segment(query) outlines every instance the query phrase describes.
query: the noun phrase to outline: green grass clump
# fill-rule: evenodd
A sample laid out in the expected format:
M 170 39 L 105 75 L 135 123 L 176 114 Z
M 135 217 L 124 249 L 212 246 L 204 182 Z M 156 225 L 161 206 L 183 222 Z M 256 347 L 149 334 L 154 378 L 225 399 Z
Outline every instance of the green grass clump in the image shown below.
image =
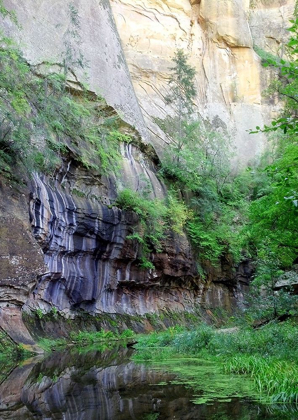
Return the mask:
M 92 346 L 94 344 L 102 343 L 107 342 L 116 341 L 128 339 L 134 337 L 135 334 L 132 330 L 128 329 L 124 331 L 120 334 L 110 331 L 106 331 L 102 329 L 98 331 L 84 331 L 74 332 L 70 333 L 69 338 L 51 339 L 44 338 L 39 341 L 39 345 L 46 351 L 51 351 L 61 347 L 65 347 L 70 344 L 73 345 L 77 345 L 80 347 Z
M 298 370 L 298 366 L 293 362 L 278 359 L 271 357 L 265 358 L 253 355 L 251 356 L 245 354 L 233 357 L 225 363 L 225 371 L 230 373 L 249 374 L 254 380 L 260 394 L 269 398 L 273 402 L 287 403 L 292 402 L 298 404 L 298 379 L 297 374 Z
M 49 352 L 58 348 L 65 347 L 67 344 L 67 342 L 65 338 L 53 339 L 43 338 L 38 341 L 38 345 L 44 350 L 47 352 Z
M 298 337 L 298 328 L 292 321 L 281 324 L 272 323 L 258 330 L 247 328 L 228 333 L 223 330 L 218 330 L 203 324 L 198 328 L 192 331 L 171 329 L 161 333 L 153 333 L 138 340 L 136 360 L 147 360 L 160 361 L 172 357 L 178 357 L 190 355 L 192 357 L 201 357 L 207 360 L 215 360 L 222 365 L 223 370 L 227 373 L 246 374 L 251 376 L 262 399 L 270 400 L 271 402 L 298 403 L 298 351 L 297 347 Z

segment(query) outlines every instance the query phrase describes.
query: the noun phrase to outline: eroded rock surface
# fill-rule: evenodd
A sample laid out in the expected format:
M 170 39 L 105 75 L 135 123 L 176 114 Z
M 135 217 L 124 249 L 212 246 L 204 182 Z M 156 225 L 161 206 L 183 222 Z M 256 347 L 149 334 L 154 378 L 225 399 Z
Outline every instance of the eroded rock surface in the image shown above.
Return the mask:
M 14 39 L 21 48 L 27 61 L 38 70 L 45 63 L 62 64 L 67 54 L 77 58 L 81 53 L 84 63 L 83 68 L 73 65 L 73 84 L 77 85 L 78 81 L 86 83 L 93 92 L 104 97 L 107 103 L 117 110 L 125 121 L 136 127 L 146 142 L 149 138 L 148 132 L 133 89 L 129 72 L 127 68 L 119 37 L 114 22 L 109 0 L 77 0 L 73 2 L 61 0 L 50 3 L 46 0 L 39 0 L 37 5 L 36 0 L 27 0 L 21 3 L 16 0 L 3 0 L 4 5 L 7 9 L 15 12 L 20 26 L 16 27 L 8 18 L 4 19 L 3 25 L 6 33 Z M 72 24 L 70 5 L 78 12 L 78 25 Z
M 79 82 L 88 82 L 91 91 L 101 94 L 110 105 L 120 113 L 122 119 L 134 126 L 145 142 L 151 141 L 161 155 L 169 140 L 153 121 L 155 117 L 164 118 L 174 111 L 165 104 L 171 59 L 178 47 L 188 53 L 190 64 L 197 69 L 196 79 L 197 89 L 196 108 L 199 115 L 232 136 L 240 162 L 246 162 L 263 149 L 265 139 L 261 136 L 248 136 L 247 129 L 263 124 L 277 105 L 266 102 L 260 95 L 270 78 L 260 64 L 260 59 L 253 48 L 254 44 L 275 54 L 286 36 L 285 28 L 294 8 L 294 0 L 263 0 L 251 2 L 247 0 L 169 0 L 165 1 L 157 0 L 77 0 L 73 3 L 80 18 L 78 30 L 80 44 L 73 39 L 66 41 L 71 32 L 69 3 L 61 0 L 50 4 L 44 0 L 19 2 L 15 0 L 4 0 L 4 6 L 15 11 L 21 26 L 20 30 L 7 17 L 2 22 L 5 33 L 13 37 L 24 52 L 25 57 L 38 74 L 46 62 L 61 66 L 67 45 L 75 52 L 81 49 L 86 63 L 85 69 L 73 69 L 70 85 L 79 90 Z M 146 270 L 140 267 L 140 250 L 137 242 L 127 238 L 137 226 L 138 218 L 133 212 L 123 211 L 115 206 L 116 192 L 127 186 L 138 192 L 149 183 L 155 197 L 164 198 L 165 187 L 156 176 L 153 162 L 134 146 L 122 145 L 123 165 L 119 175 L 101 178 L 77 165 L 75 161 L 67 161 L 55 179 L 35 174 L 29 188 L 23 187 L 18 191 L 11 187 L 6 179 L 0 186 L 0 273 L 0 300 L 2 312 L 6 307 L 49 310 L 53 305 L 68 316 L 73 316 L 82 309 L 92 313 L 142 314 L 166 309 L 190 311 L 198 304 L 229 306 L 243 291 L 237 286 L 235 274 L 224 269 L 211 273 L 205 284 L 198 278 L 190 245 L 184 236 L 178 236 L 171 233 L 165 239 L 160 253 L 152 252 L 149 257 L 155 266 L 155 270 Z M 28 213 L 29 189 L 30 193 L 30 223 Z
M 33 234 L 43 250 L 47 269 L 42 275 L 27 304 L 31 308 L 56 306 L 59 310 L 69 314 L 74 313 L 80 308 L 91 312 L 142 314 L 163 309 L 185 310 L 193 308 L 200 296 L 194 260 L 187 237 L 171 234 L 165 239 L 160 253 L 154 252 L 148 257 L 155 267 L 152 271 L 141 267 L 141 251 L 138 241 L 126 238 L 137 229 L 138 217 L 133 211 L 123 211 L 112 202 L 116 194 L 116 179 L 111 179 L 104 185 L 92 180 L 93 195 L 78 197 L 72 192 L 81 178 L 80 190 L 88 191 L 88 175 L 85 179 L 83 186 L 80 170 L 70 166 L 62 182 L 51 182 L 45 177 L 33 176 L 30 206 L 30 215 Z M 124 145 L 124 161 L 121 182 L 123 186 L 133 185 L 136 190 L 146 178 L 153 187 L 153 193 L 162 198 L 165 188 L 157 178 L 146 157 L 133 146 Z
M 4 5 L 10 10 L 14 10 L 22 28 L 17 28 L 6 18 L 3 23 L 7 33 L 17 40 L 29 62 L 39 68 L 46 62 L 62 64 L 68 47 L 74 56 L 79 50 L 84 57 L 85 69 L 73 69 L 73 83 L 80 81 L 87 82 L 91 90 L 103 96 L 110 105 L 120 112 L 123 119 L 136 127 L 146 142 L 151 141 L 160 155 L 170 140 L 154 122 L 156 117 L 163 118 L 173 114 L 173 109 L 164 103 L 168 88 L 167 83 L 171 66 L 171 60 L 177 48 L 182 48 L 188 55 L 190 64 L 197 70 L 196 81 L 198 94 L 196 100 L 196 112 L 201 118 L 210 120 L 216 130 L 218 123 L 231 138 L 238 161 L 243 164 L 254 158 L 265 148 L 266 140 L 263 134 L 249 136 L 248 130 L 266 123 L 277 110 L 276 105 L 261 97 L 270 80 L 270 71 L 261 67 L 259 55 L 254 51 L 254 45 L 274 54 L 283 55 L 283 45 L 288 35 L 286 29 L 293 14 L 295 0 L 142 0 L 77 0 L 73 4 L 79 15 L 79 24 L 78 28 L 72 28 L 68 2 L 58 0 L 49 6 L 46 0 L 40 1 L 37 8 L 35 1 L 31 0 L 21 3 L 15 0 L 4 0 Z M 78 31 L 79 39 L 68 37 L 72 30 Z

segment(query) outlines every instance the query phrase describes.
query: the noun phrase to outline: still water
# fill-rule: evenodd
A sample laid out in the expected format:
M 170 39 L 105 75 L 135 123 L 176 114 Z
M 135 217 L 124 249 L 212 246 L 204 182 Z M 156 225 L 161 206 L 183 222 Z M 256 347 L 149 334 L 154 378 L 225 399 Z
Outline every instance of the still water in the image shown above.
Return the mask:
M 125 348 L 116 348 L 112 350 L 80 352 L 74 349 L 70 351 L 56 352 L 47 357 L 30 359 L 16 366 L 6 364 L 0 367 L 0 419 L 7 420 L 51 419 L 58 420 L 168 420 L 172 419 L 185 420 L 259 420 L 263 419 L 280 420 L 286 419 L 293 420 L 298 418 L 297 411 L 289 407 L 263 405 L 247 397 L 235 397 L 231 390 L 229 398 L 210 398 L 209 394 L 220 386 L 225 390 L 230 379 L 217 377 L 216 382 L 212 387 L 213 375 L 206 375 L 206 368 L 202 374 L 197 372 L 193 381 L 185 380 L 175 372 L 175 367 L 168 365 L 150 365 L 131 361 L 132 350 Z M 193 370 L 190 364 L 189 371 Z

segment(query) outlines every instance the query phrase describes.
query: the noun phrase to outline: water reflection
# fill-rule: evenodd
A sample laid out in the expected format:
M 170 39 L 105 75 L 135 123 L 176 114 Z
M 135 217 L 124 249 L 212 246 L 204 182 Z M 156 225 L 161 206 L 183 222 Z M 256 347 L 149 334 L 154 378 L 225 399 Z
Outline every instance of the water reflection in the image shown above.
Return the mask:
M 174 419 L 185 420 L 196 419 L 209 420 L 292 419 L 296 418 L 294 413 L 271 413 L 267 408 L 252 402 L 235 399 L 231 402 L 196 405 L 190 402 L 193 398 L 193 390 L 180 384 L 170 384 L 176 377 L 163 370 L 153 370 L 142 364 L 136 364 L 130 361 L 131 350 L 124 348 L 111 351 L 98 352 L 94 351 L 82 355 L 75 352 L 56 352 L 49 357 L 44 359 L 37 358 L 29 360 L 21 366 L 17 366 L 6 373 L 6 377 L 0 385 L 0 418 L 4 420 L 36 419 L 71 420 L 170 420 Z

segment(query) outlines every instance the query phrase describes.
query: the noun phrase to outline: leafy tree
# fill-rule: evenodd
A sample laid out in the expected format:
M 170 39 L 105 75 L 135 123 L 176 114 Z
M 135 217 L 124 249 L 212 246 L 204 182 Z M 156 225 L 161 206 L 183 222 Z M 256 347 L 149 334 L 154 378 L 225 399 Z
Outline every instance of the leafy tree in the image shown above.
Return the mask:
M 275 150 L 271 157 L 271 163 L 263 170 L 266 176 L 266 191 L 259 195 L 253 202 L 250 208 L 250 231 L 256 252 L 264 247 L 265 242 L 280 262 L 280 267 L 289 268 L 298 255 L 298 229 L 297 225 L 298 205 L 298 119 L 297 115 L 298 107 L 298 62 L 297 57 L 298 47 L 298 19 L 292 21 L 290 31 L 292 35 L 287 45 L 288 56 L 291 61 L 275 60 L 271 59 L 262 65 L 273 65 L 279 68 L 280 72 L 277 80 L 272 84 L 270 92 L 281 94 L 285 100 L 281 116 L 272 121 L 271 126 L 265 126 L 264 131 L 276 131 L 280 133 Z
M 193 108 L 193 101 L 196 95 L 195 82 L 196 70 L 187 63 L 187 57 L 182 49 L 178 49 L 175 54 L 172 60 L 174 64 L 174 66 L 170 68 L 171 74 L 168 82 L 168 86 L 171 92 L 166 97 L 166 102 L 174 108 L 175 117 L 168 120 L 168 133 L 172 134 L 172 139 L 176 145 L 178 152 L 182 149 L 188 134 L 188 125 Z
M 231 174 L 230 162 L 231 154 L 228 135 L 221 129 L 213 130 L 211 122 L 196 119 L 193 114 L 193 100 L 196 94 L 194 82 L 195 71 L 187 62 L 187 56 L 179 49 L 173 59 L 174 66 L 170 69 L 172 73 L 169 82 L 170 94 L 167 99 L 173 106 L 175 112 L 174 116 L 169 116 L 164 120 L 156 121 L 172 140 L 172 144 L 167 148 L 162 159 L 160 172 L 166 180 L 175 186 L 176 190 L 181 192 L 177 196 L 189 210 L 185 214 L 184 226 L 196 250 L 201 261 L 209 260 L 213 265 L 217 265 L 224 254 L 232 254 L 238 261 L 240 257 L 240 242 L 238 234 L 240 226 L 245 217 L 243 194 L 240 191 L 240 186 L 233 189 L 232 184 L 235 179 Z M 241 212 L 243 217 L 238 217 Z
M 286 46 L 287 59 L 281 59 L 273 56 L 267 57 L 262 61 L 262 65 L 266 67 L 270 66 L 276 68 L 278 76 L 270 85 L 267 91 L 268 95 L 274 96 L 279 95 L 280 100 L 284 101 L 284 109 L 280 116 L 272 120 L 271 125 L 266 125 L 261 129 L 258 125 L 252 133 L 256 133 L 260 131 L 265 132 L 276 131 L 281 128 L 286 135 L 287 131 L 291 135 L 298 134 L 298 60 L 297 56 L 298 50 L 298 26 L 297 11 L 295 14 L 295 19 L 290 21 L 292 25 L 288 30 L 291 34 L 290 39 Z
M 278 135 L 275 148 L 270 157 L 270 162 L 264 169 L 260 168 L 257 172 L 263 174 L 263 184 L 257 190 L 249 209 L 249 223 L 246 229 L 246 236 L 248 240 L 251 254 L 256 260 L 256 277 L 252 286 L 262 291 L 263 302 L 262 306 L 273 317 L 288 312 L 293 304 L 293 299 L 287 291 L 276 293 L 275 286 L 284 270 L 288 271 L 298 259 L 298 226 L 297 222 L 298 210 L 298 79 L 298 62 L 297 58 L 298 46 L 298 19 L 291 21 L 292 25 L 289 29 L 292 35 L 287 45 L 288 61 L 270 58 L 262 65 L 273 66 L 279 70 L 277 78 L 271 85 L 266 94 L 279 95 L 284 102 L 284 106 L 279 117 L 273 120 L 270 125 L 263 128 L 257 127 L 255 132 L 263 131 L 268 133 L 274 131 Z M 258 299 L 256 294 L 254 299 Z

